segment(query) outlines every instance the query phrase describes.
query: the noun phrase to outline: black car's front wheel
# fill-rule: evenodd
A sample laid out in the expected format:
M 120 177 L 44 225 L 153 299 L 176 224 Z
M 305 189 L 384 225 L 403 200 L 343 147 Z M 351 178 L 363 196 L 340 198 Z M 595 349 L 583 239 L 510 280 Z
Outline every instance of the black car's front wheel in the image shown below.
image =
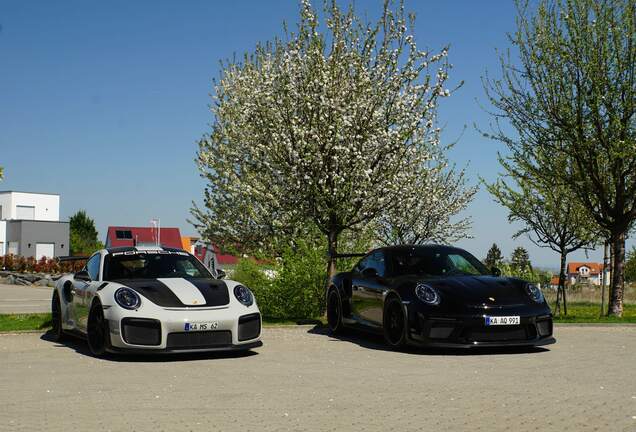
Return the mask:
M 406 319 L 402 303 L 397 297 L 393 296 L 388 298 L 384 306 L 383 323 L 384 336 L 387 343 L 393 348 L 402 348 L 406 343 Z
M 87 326 L 87 337 L 90 350 L 95 356 L 103 356 L 106 352 L 110 344 L 110 339 L 108 323 L 104 316 L 103 310 L 100 300 L 95 300 L 90 310 Z
M 338 294 L 335 289 L 330 289 L 327 298 L 327 319 L 329 328 L 332 333 L 336 334 L 342 331 L 342 313 L 341 302 Z

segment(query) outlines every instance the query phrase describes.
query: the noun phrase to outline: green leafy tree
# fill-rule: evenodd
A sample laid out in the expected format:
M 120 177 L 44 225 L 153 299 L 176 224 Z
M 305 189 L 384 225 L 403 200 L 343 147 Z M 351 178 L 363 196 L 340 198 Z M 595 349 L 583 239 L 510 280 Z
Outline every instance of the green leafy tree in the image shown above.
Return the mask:
M 296 32 L 287 34 L 286 38 L 257 46 L 255 51 L 223 66 L 220 79 L 215 85 L 212 132 L 200 141 L 197 162 L 202 175 L 207 181 L 203 208 L 193 206 L 194 225 L 202 235 L 222 247 L 227 244 L 241 245 L 246 251 L 266 249 L 269 245 L 284 244 L 276 239 L 293 236 L 306 230 L 320 232 L 327 244 L 327 273 L 334 274 L 339 238 L 343 232 L 362 228 L 372 223 L 389 208 L 407 204 L 413 195 L 425 196 L 429 191 L 417 189 L 419 177 L 429 177 L 439 151 L 440 129 L 436 126 L 438 100 L 451 94 L 446 84 L 451 65 L 447 62 L 447 48 L 436 54 L 418 49 L 412 32 L 413 22 L 408 19 L 402 6 L 387 1 L 378 22 L 370 23 L 358 17 L 352 6 L 343 11 L 335 0 L 325 3 L 323 24 L 308 0 L 301 3 L 300 21 Z
M 91 254 L 97 250 L 103 248 L 103 244 L 98 239 L 98 233 L 95 226 L 94 220 L 89 217 L 85 210 L 80 210 L 70 217 L 70 254 L 78 256 Z
M 542 0 L 530 9 L 526 2 L 518 4 L 517 30 L 509 38 L 518 51 L 519 60 L 502 55 L 502 78 L 487 81 L 487 94 L 495 108 L 493 130 L 490 136 L 508 145 L 510 159 L 525 178 L 551 178 L 552 184 L 561 187 L 578 200 L 587 215 L 610 240 L 614 255 L 609 309 L 608 314 L 622 317 L 624 289 L 625 236 L 636 219 L 636 76 L 636 0 Z M 500 127 L 501 120 L 506 121 L 513 129 Z
M 484 260 L 484 265 L 490 269 L 494 267 L 498 268 L 502 265 L 503 261 L 503 256 L 498 246 L 494 243 L 488 251 L 485 259 Z

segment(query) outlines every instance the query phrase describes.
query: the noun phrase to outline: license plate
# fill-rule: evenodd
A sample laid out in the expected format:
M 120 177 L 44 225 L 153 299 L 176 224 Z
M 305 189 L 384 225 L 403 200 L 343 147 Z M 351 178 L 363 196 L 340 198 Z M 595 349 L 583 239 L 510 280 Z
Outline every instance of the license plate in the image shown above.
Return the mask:
M 210 321 L 197 321 L 195 322 L 186 322 L 184 325 L 184 331 L 188 332 L 189 331 L 204 331 L 215 330 L 218 326 L 218 322 Z
M 485 316 L 485 326 L 500 325 L 520 325 L 520 316 Z

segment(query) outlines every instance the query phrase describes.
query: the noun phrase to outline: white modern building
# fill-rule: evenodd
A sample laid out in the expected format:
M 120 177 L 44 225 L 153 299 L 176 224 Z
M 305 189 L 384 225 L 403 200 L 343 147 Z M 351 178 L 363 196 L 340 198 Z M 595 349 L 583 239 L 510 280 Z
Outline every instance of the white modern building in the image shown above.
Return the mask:
M 62 256 L 69 255 L 69 223 L 59 221 L 60 196 L 56 194 L 24 192 L 16 191 L 0 191 L 0 255 L 10 254 L 36 258 Z

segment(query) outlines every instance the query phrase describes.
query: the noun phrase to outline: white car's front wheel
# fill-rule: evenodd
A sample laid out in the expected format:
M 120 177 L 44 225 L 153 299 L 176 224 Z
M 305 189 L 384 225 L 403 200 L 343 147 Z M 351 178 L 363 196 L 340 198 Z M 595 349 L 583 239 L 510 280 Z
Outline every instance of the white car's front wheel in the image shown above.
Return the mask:
M 100 300 L 94 301 L 89 314 L 87 328 L 87 334 L 88 344 L 92 354 L 99 357 L 105 354 L 110 345 L 110 338 L 108 324 L 104 316 L 102 305 Z

